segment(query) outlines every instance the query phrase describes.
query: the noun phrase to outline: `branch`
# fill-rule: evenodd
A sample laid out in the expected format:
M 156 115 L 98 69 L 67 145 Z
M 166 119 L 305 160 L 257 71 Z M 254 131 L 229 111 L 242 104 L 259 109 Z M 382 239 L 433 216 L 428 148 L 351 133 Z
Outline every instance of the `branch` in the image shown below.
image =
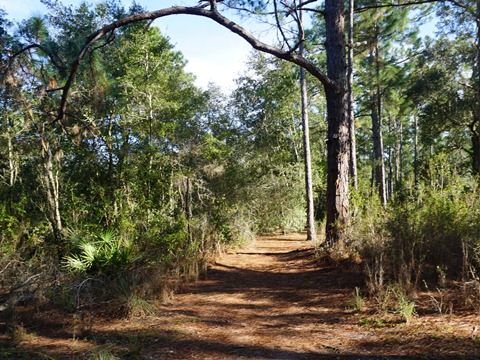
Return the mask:
M 318 13 L 324 16 L 325 15 L 324 11 L 319 9 L 309 8 L 305 7 L 305 6 L 315 2 L 318 0 L 307 0 L 303 2 L 302 2 L 289 11 L 290 12 L 286 15 L 288 16 L 291 12 L 293 10 L 297 11 L 297 10 L 301 9 L 301 10 L 313 12 Z
M 476 11 L 472 8 L 455 0 L 446 0 L 446 2 L 449 2 L 456 6 L 464 9 L 474 14 L 475 12 Z
M 162 17 L 179 14 L 200 16 L 208 18 L 223 26 L 239 36 L 249 43 L 254 49 L 273 55 L 279 58 L 296 64 L 304 68 L 315 77 L 327 88 L 337 91 L 340 87 L 338 83 L 331 79 L 312 62 L 297 54 L 288 52 L 262 42 L 256 38 L 244 28 L 219 13 L 220 12 L 205 9 L 201 7 L 192 7 L 174 6 L 164 9 L 132 15 L 116 21 L 98 30 L 88 37 L 77 58 L 72 65 L 70 74 L 64 86 L 59 110 L 55 121 L 59 121 L 64 117 L 69 93 L 74 81 L 80 65 L 88 50 L 93 44 L 114 30 L 133 23 L 148 20 L 154 20 Z
M 396 7 L 411 6 L 425 4 L 430 3 L 445 2 L 449 2 L 447 1 L 454 2 L 451 0 L 420 0 L 418 1 L 409 1 L 402 3 L 381 3 L 373 5 L 355 8 L 355 12 L 361 12 L 366 11 L 371 9 L 375 9 L 389 7 Z
M 33 44 L 27 45 L 27 46 L 21 49 L 9 57 L 10 64 L 17 57 L 23 53 L 28 51 L 34 48 L 37 48 L 45 52 L 53 63 L 58 69 L 65 69 L 65 64 L 62 63 L 61 60 L 56 59 L 53 54 L 52 54 L 45 49 L 42 45 L 35 43 Z
M 283 40 L 287 46 L 288 49 L 290 47 L 288 41 L 287 37 L 285 35 L 282 26 L 281 28 L 280 20 L 278 14 L 277 4 L 277 0 L 273 0 L 273 4 L 274 8 L 275 18 L 277 26 L 283 39 Z
M 323 10 L 310 8 L 302 8 L 302 10 L 310 12 L 312 12 L 320 14 L 323 16 L 325 16 L 325 12 Z
M 297 8 L 302 8 L 306 5 L 308 5 L 317 1 L 318 0 L 307 0 L 303 2 L 302 2 L 299 4 L 298 5 L 296 8 L 299 9 Z

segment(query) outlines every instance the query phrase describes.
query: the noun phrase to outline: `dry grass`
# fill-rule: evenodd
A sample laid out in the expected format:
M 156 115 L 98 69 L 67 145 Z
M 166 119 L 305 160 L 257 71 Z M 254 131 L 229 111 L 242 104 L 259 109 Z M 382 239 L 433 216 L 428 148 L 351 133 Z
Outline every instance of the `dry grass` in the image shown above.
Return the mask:
M 87 332 L 73 339 L 73 319 L 57 311 L 39 312 L 27 307 L 19 314 L 27 333 L 35 332 L 35 338 L 27 338 L 18 345 L 26 353 L 42 353 L 61 359 L 117 358 L 160 359 L 328 359 L 377 359 L 394 356 L 410 359 L 478 359 L 480 355 L 480 343 L 477 338 L 478 315 L 465 306 L 454 308 L 452 313 L 442 314 L 437 312 L 428 292 L 420 293 L 413 299 L 417 313 L 406 322 L 404 316 L 392 305 L 381 310 L 374 299 L 364 298 L 363 311 L 357 312 L 346 306 L 356 288 L 365 289 L 365 280 L 360 268 L 351 261 L 330 264 L 319 262 L 314 253 L 313 245 L 300 236 L 262 238 L 243 250 L 224 254 L 210 267 L 207 278 L 183 288 L 169 303 L 157 308 L 154 313 L 128 319 L 94 318 Z M 0 336 L 4 349 L 11 339 Z

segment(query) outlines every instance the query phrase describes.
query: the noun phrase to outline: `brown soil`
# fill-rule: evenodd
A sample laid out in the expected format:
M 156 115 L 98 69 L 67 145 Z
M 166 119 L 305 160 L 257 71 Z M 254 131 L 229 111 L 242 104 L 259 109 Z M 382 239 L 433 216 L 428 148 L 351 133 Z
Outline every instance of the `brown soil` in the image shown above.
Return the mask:
M 434 312 L 432 298 L 424 294 L 416 299 L 419 314 L 406 324 L 399 314 L 377 310 L 374 301 L 367 304 L 367 310 L 355 312 L 349 304 L 355 287 L 362 287 L 364 282 L 360 266 L 348 261 L 338 263 L 321 261 L 315 258 L 312 244 L 303 240 L 305 236 L 262 237 L 247 248 L 220 256 L 202 281 L 189 285 L 168 304 L 162 306 L 155 315 L 127 320 L 117 320 L 66 316 L 54 311 L 36 311 L 27 307 L 16 314 L 18 327 L 17 341 L 14 347 L 11 336 L 0 336 L 0 359 L 110 359 L 114 358 L 137 359 L 338 359 L 480 359 L 480 343 L 476 338 L 476 331 L 479 320 L 476 315 L 463 313 L 443 315 Z

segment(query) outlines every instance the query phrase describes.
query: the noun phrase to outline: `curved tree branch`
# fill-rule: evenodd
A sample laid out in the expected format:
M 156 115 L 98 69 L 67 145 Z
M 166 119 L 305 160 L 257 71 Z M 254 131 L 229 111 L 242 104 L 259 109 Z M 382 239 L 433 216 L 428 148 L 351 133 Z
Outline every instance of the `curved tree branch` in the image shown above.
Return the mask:
M 331 79 L 312 62 L 297 54 L 280 49 L 262 42 L 256 38 L 247 30 L 219 13 L 218 11 L 205 9 L 203 6 L 193 7 L 174 6 L 164 9 L 131 15 L 103 27 L 88 37 L 77 58 L 71 67 L 71 71 L 63 88 L 62 96 L 58 113 L 55 122 L 64 118 L 66 109 L 68 96 L 80 65 L 88 50 L 93 44 L 114 30 L 132 23 L 148 20 L 154 20 L 162 17 L 179 14 L 200 16 L 208 18 L 216 22 L 239 36 L 249 43 L 255 49 L 273 55 L 279 58 L 296 64 L 304 68 L 321 82 L 325 87 L 335 91 L 339 89 L 340 85 L 335 81 Z
M 46 49 L 42 45 L 35 43 L 26 46 L 9 56 L 9 61 L 10 63 L 16 58 L 22 54 L 30 50 L 35 48 L 39 49 L 44 52 L 45 52 L 52 62 L 57 69 L 61 70 L 65 70 L 65 65 L 62 61 L 58 59 Z

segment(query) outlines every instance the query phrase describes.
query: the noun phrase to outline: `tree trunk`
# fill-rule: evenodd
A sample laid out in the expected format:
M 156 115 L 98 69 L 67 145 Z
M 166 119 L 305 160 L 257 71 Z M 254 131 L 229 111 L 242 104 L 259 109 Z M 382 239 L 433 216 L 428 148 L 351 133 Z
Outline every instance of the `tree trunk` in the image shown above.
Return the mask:
M 348 93 L 346 89 L 346 65 L 344 27 L 344 6 L 343 1 L 335 0 L 325 0 L 326 41 L 327 65 L 327 76 L 338 84 L 336 88 L 326 87 L 327 117 L 328 126 L 327 143 L 327 204 L 326 237 L 327 245 L 343 247 L 345 238 L 345 229 L 349 221 L 349 161 L 350 145 L 348 114 Z
M 472 75 L 474 77 L 473 82 L 475 85 L 475 97 L 474 120 L 474 124 L 472 127 L 472 157 L 473 173 L 480 176 L 480 1 L 477 1 L 476 6 L 476 66 L 474 66 L 474 71 Z
M 189 242 L 192 242 L 193 238 L 193 236 L 191 228 L 191 223 L 193 215 L 192 206 L 192 196 L 191 181 L 188 175 L 187 175 L 185 179 L 185 213 L 187 224 L 187 233 L 189 238 Z
M 358 187 L 357 172 L 356 149 L 355 123 L 354 110 L 353 78 L 353 33 L 354 11 L 354 0 L 349 0 L 349 14 L 348 37 L 348 86 L 348 107 L 349 125 L 350 147 L 349 161 L 351 182 L 354 188 L 357 189 Z
M 417 185 L 418 183 L 418 121 L 416 116 L 414 115 L 413 119 L 414 121 L 414 171 L 414 184 Z
M 17 163 L 15 159 L 14 149 L 13 148 L 12 139 L 13 135 L 8 130 L 6 135 L 7 137 L 8 151 L 9 173 L 9 179 L 8 183 L 11 188 L 15 185 L 17 179 L 18 173 L 18 168 Z
M 387 185 L 387 199 L 389 199 L 393 196 L 394 180 L 395 165 L 394 162 L 395 160 L 394 147 L 390 145 L 387 146 L 388 160 L 388 174 L 386 175 Z M 392 123 L 392 117 L 389 113 L 388 117 L 389 121 L 388 123 L 389 129 L 389 134 L 392 134 L 395 128 L 393 123 L 393 126 Z
M 303 141 L 304 156 L 305 178 L 306 197 L 307 209 L 307 240 L 312 241 L 316 241 L 317 239 L 315 226 L 314 207 L 314 202 L 312 172 L 309 129 L 308 106 L 308 96 L 307 89 L 306 72 L 304 68 L 300 67 L 300 83 L 301 97 L 302 119 Z M 302 33 L 302 41 L 300 45 L 299 52 L 300 56 L 303 56 L 304 52 L 304 37 Z M 300 10 L 300 17 L 301 25 L 303 28 L 303 12 Z
M 473 173 L 476 175 L 480 175 L 480 118 L 478 122 L 477 121 L 477 126 L 472 128 L 471 133 L 472 133 L 471 137 L 472 145 L 472 165 Z
M 378 37 L 375 37 L 375 42 L 371 58 L 374 63 L 376 76 L 376 87 L 372 96 L 371 103 L 371 112 L 373 141 L 373 158 L 375 178 L 375 183 L 381 203 L 385 207 L 387 199 L 386 200 L 385 172 L 383 150 L 382 121 L 381 115 L 382 107 L 381 100 L 380 75 L 380 71 L 378 42 Z
M 397 190 L 400 182 L 401 182 L 402 174 L 402 154 L 403 132 L 403 126 L 401 120 L 395 120 L 395 179 L 394 186 Z
M 57 152 L 55 156 L 52 151 L 51 145 L 45 138 L 45 134 L 42 134 L 41 141 L 42 153 L 42 180 L 44 187 L 47 200 L 47 217 L 52 227 L 54 238 L 57 243 L 60 240 L 63 229 L 60 212 L 59 189 L 59 177 L 58 170 L 55 169 L 55 161 L 59 159 L 60 154 Z
M 371 111 L 372 126 L 373 140 L 373 159 L 375 178 L 375 185 L 378 191 L 378 194 L 383 205 L 386 205 L 385 175 L 383 153 L 383 138 L 381 129 L 382 125 L 381 119 L 378 113 L 378 97 L 374 95 L 374 100 L 372 100 Z

